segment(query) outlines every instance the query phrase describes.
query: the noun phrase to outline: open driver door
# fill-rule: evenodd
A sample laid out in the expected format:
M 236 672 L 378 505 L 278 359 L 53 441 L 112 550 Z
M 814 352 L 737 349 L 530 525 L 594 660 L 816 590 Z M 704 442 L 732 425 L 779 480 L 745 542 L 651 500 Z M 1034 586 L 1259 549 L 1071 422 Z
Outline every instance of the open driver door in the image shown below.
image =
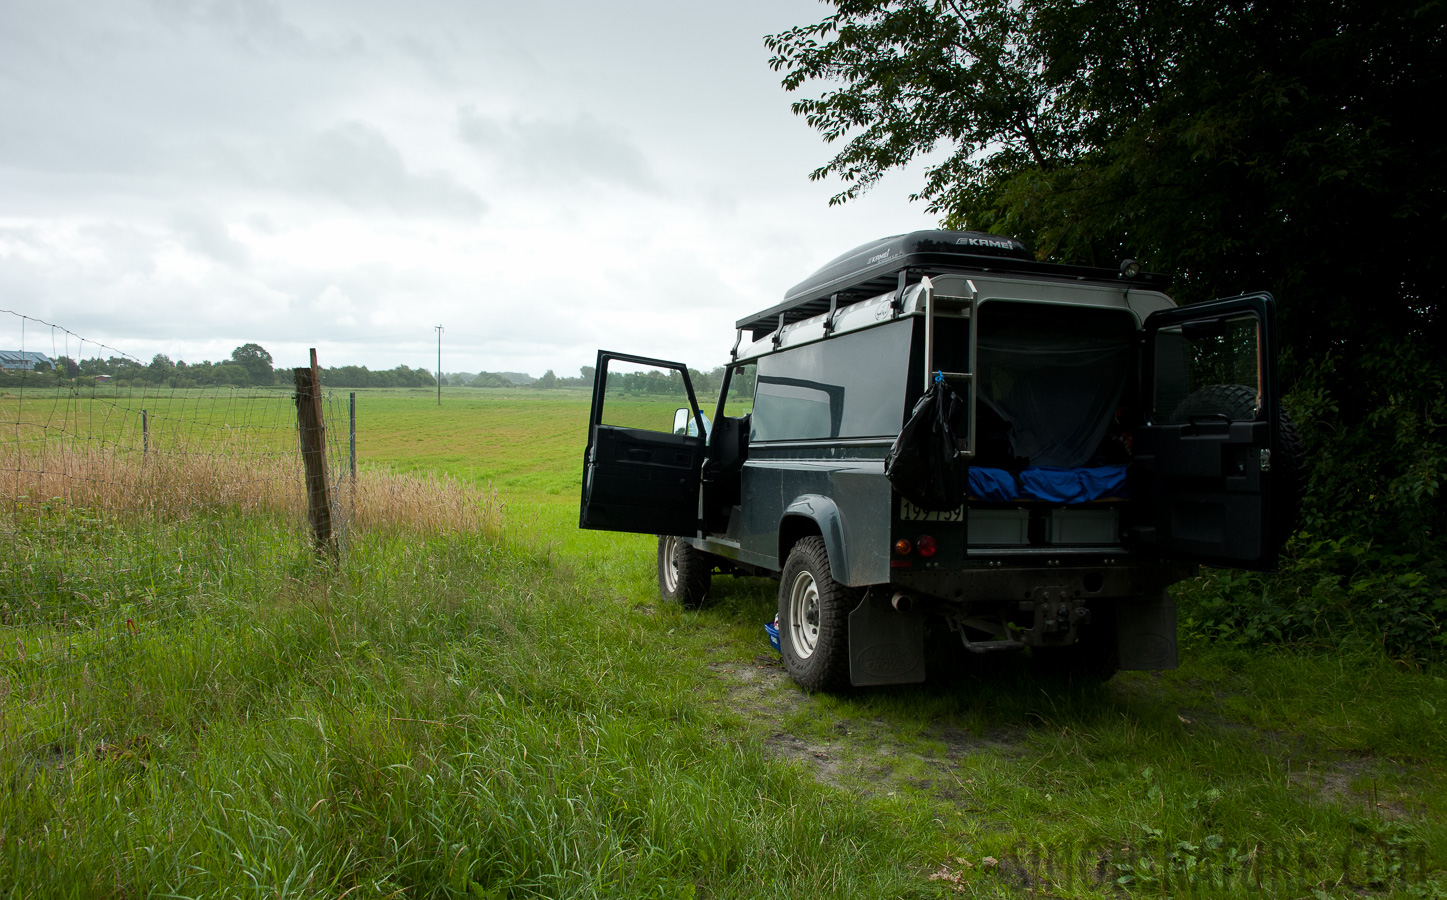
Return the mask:
M 589 529 L 667 535 L 694 536 L 699 528 L 699 487 L 707 430 L 684 364 L 605 351 L 598 352 L 583 476 L 579 527 Z M 693 427 L 675 420 L 669 398 L 680 401 L 685 394 Z
M 1132 531 L 1138 540 L 1155 548 L 1163 557 L 1235 568 L 1272 569 L 1292 516 L 1272 479 L 1288 477 L 1272 461 L 1286 462 L 1281 450 L 1280 413 L 1275 370 L 1276 353 L 1273 297 L 1260 293 L 1154 312 L 1145 321 L 1142 388 L 1147 423 L 1134 432 L 1133 489 L 1145 521 Z

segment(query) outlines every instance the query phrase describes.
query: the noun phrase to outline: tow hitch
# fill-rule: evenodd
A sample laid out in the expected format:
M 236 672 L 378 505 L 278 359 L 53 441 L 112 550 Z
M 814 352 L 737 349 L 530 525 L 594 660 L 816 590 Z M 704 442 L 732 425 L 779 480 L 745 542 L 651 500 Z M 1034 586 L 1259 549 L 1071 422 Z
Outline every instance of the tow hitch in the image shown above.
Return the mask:
M 975 653 L 1022 649 L 1028 646 L 1045 647 L 1068 646 L 1077 640 L 1077 626 L 1091 622 L 1091 611 L 1079 601 L 1067 587 L 1051 585 L 1034 588 L 1026 599 L 1015 604 L 1015 611 L 1034 615 L 1029 629 L 1010 621 L 1008 604 L 1003 606 L 997 619 L 961 614 L 948 615 L 947 620 L 951 629 L 958 632 L 965 647 Z M 971 640 L 967 629 L 984 632 L 992 637 L 984 640 Z

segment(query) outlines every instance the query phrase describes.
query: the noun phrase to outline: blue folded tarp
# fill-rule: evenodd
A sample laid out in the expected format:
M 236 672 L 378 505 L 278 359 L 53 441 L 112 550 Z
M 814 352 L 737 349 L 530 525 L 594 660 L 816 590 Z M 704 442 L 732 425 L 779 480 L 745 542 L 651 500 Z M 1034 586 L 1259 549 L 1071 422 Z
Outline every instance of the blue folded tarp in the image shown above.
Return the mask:
M 1019 478 L 1022 494 L 1029 498 L 1057 504 L 1077 504 L 1108 498 L 1119 498 L 1127 495 L 1126 466 L 1108 466 L 1104 467 L 1071 469 L 1039 467 L 1023 469 Z
M 968 489 L 971 497 L 991 502 L 1007 502 L 1015 499 L 1018 495 L 1018 488 L 1013 475 L 1006 470 L 978 467 L 970 467 L 968 474 Z
M 1025 468 L 1017 477 L 1006 470 L 972 466 L 969 470 L 969 494 L 973 498 L 990 502 L 1007 502 L 1015 500 L 1035 500 L 1057 504 L 1078 504 L 1104 499 L 1123 498 L 1128 495 L 1126 465 L 1074 469 L 1041 467 Z

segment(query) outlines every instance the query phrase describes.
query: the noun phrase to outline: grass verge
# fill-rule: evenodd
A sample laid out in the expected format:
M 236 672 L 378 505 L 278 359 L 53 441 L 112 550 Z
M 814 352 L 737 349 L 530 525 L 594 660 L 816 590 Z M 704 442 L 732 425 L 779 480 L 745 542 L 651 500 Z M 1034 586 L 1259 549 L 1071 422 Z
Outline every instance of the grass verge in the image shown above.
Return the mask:
M 525 403 L 489 408 L 485 396 L 472 412 L 515 419 L 492 435 L 478 467 L 512 480 L 492 520 L 401 515 L 354 530 L 341 568 L 318 567 L 290 517 L 202 512 L 159 540 L 125 520 L 56 520 L 18 541 L 6 566 L 48 571 L 71 612 L 10 622 L 0 656 L 7 693 L 0 763 L 0 889 L 13 896 L 839 897 L 1056 896 L 1430 896 L 1441 893 L 1447 834 L 1442 825 L 1445 687 L 1435 670 L 1406 668 L 1364 648 L 1337 652 L 1249 651 L 1190 641 L 1177 673 L 1125 675 L 1095 688 L 1036 681 L 1019 660 L 948 670 L 927 686 L 808 697 L 788 682 L 762 637 L 775 589 L 769 580 L 717 578 L 713 606 L 691 613 L 656 600 L 650 538 L 577 531 L 574 400 L 529 413 Z M 79 635 L 105 635 L 93 655 L 72 654 L 52 696 L 23 697 L 44 629 L 61 622 L 69 647 L 86 647 Z M 425 471 L 425 458 L 400 445 L 363 461 Z M 76 585 L 72 573 L 87 558 L 92 581 Z M 463 482 L 470 475 L 455 461 L 439 467 Z

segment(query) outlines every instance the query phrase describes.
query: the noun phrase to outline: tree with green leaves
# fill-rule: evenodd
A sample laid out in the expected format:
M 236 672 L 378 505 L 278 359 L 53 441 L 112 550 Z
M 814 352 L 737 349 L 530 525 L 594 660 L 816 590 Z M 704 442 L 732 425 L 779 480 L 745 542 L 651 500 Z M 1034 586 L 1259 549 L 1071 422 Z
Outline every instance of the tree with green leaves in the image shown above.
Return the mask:
M 1447 380 L 1443 248 L 1447 243 L 1447 153 L 1433 112 L 1447 93 L 1447 4 L 1415 0 L 1182 0 L 830 0 L 831 15 L 765 39 L 787 91 L 815 90 L 792 105 L 838 151 L 811 176 L 841 181 L 832 203 L 849 202 L 893 170 L 923 161 L 925 178 L 914 194 L 948 226 L 1009 234 L 1033 244 L 1040 259 L 1111 266 L 1127 256 L 1174 276 L 1173 294 L 1184 303 L 1266 288 L 1279 299 L 1289 384 L 1315 459 L 1306 527 L 1317 532 L 1351 530 L 1391 546 L 1440 549 L 1447 526 Z
M 153 358 L 148 367 L 148 379 L 157 384 L 163 384 L 176 374 L 176 367 L 167 355 L 158 353 Z
M 240 366 L 250 375 L 252 383 L 261 385 L 270 384 L 274 381 L 273 359 L 270 353 L 257 343 L 246 343 L 233 350 L 231 356 L 231 363 Z

